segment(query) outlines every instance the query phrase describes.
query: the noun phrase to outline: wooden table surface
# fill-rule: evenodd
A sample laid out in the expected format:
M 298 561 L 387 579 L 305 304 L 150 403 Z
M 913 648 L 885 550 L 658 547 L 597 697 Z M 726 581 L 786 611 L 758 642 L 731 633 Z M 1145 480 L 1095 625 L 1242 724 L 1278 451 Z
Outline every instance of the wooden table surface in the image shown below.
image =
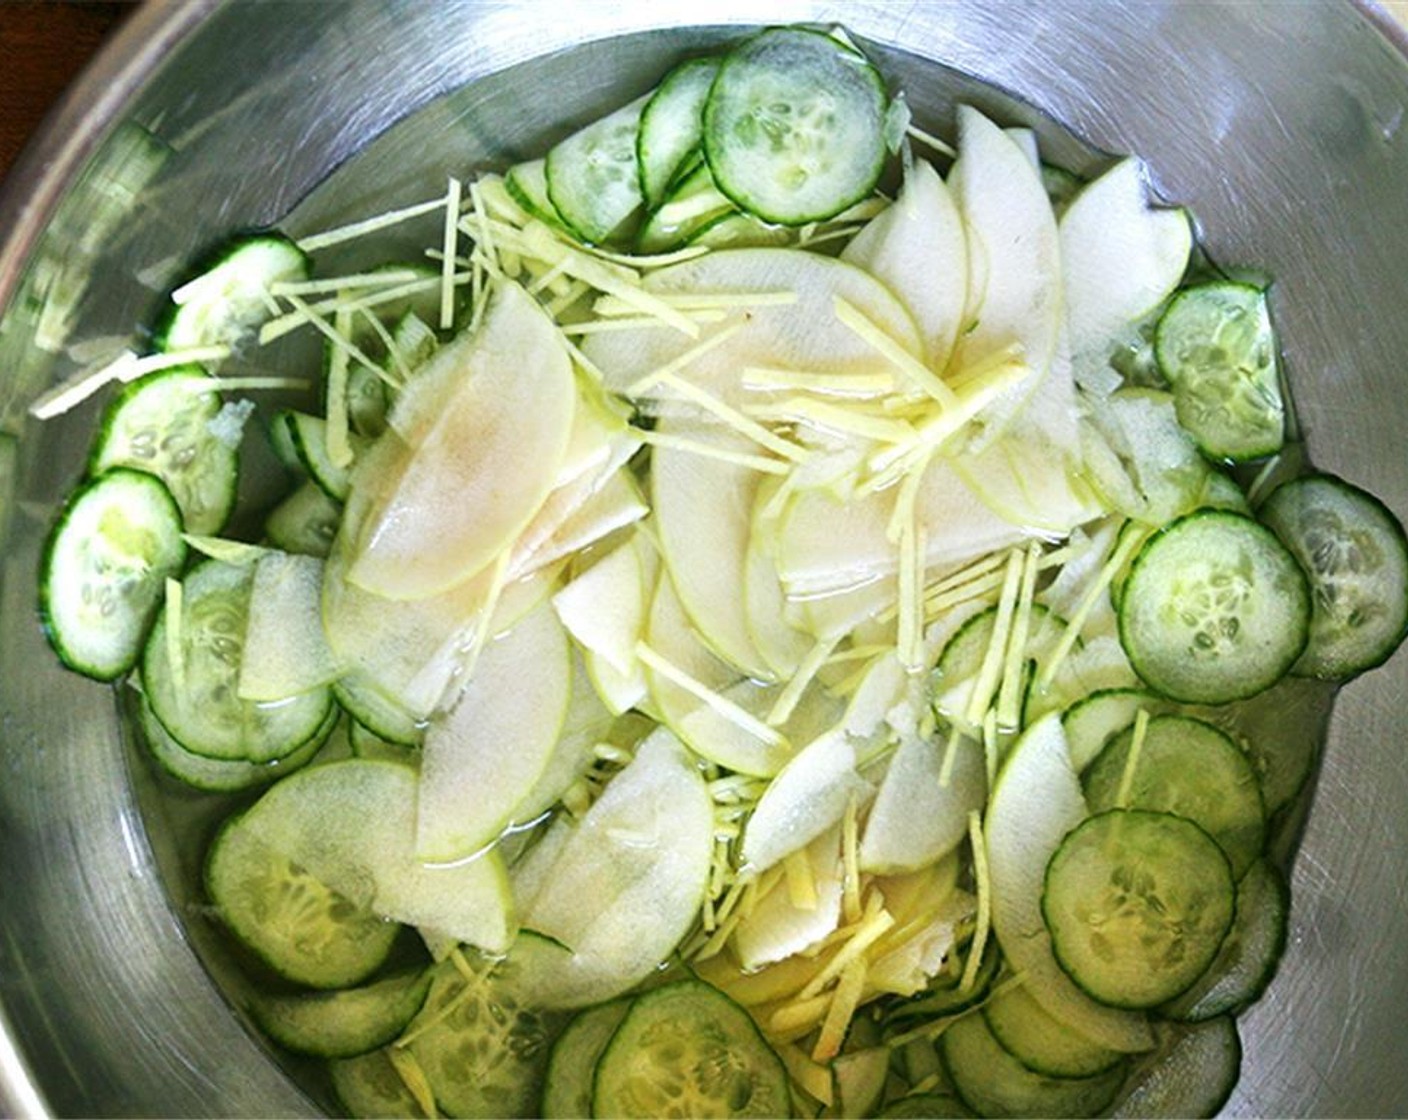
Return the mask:
M 4 177 L 29 136 L 38 127 L 45 114 L 102 43 L 135 4 L 110 0 L 0 0 L 0 178 Z

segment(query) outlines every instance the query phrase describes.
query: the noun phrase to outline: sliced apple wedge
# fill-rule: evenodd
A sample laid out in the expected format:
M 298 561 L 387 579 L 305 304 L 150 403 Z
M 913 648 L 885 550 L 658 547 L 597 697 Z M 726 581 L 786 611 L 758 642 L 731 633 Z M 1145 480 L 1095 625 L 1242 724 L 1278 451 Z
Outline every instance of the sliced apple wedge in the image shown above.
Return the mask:
M 754 502 L 762 475 L 748 467 L 691 451 L 662 446 L 653 450 L 651 465 L 651 498 L 662 558 L 679 599 L 695 630 L 716 653 L 746 675 L 765 681 L 775 678 L 772 669 L 756 648 L 749 631 L 745 597 L 738 592 L 744 582 Z M 753 451 L 753 446 L 736 433 L 709 425 L 662 421 L 659 430 L 726 450 Z
M 773 777 L 795 753 L 795 744 L 807 742 L 838 721 L 843 707 L 816 684 L 805 689 L 786 721 L 776 727 L 766 722 L 784 688 L 755 681 L 715 655 L 693 629 L 668 578 L 661 575 L 651 607 L 643 650 L 651 700 L 661 721 L 702 757 L 738 772 L 761 777 Z
M 648 680 L 636 654 L 636 645 L 643 639 L 659 568 L 658 553 L 643 533 L 635 532 L 625 542 L 558 592 L 553 601 L 562 621 L 582 651 L 585 672 L 602 701 L 614 714 L 622 713 L 644 702 L 648 694 Z
M 839 823 L 853 801 L 862 808 L 874 792 L 874 786 L 859 774 L 855 749 L 847 734 L 838 730 L 821 735 L 801 749 L 768 786 L 749 819 L 744 833 L 741 854 L 744 867 L 760 873 Z
M 907 167 L 904 182 L 895 203 L 866 225 L 849 243 L 840 258 L 866 270 L 887 285 L 911 312 L 923 340 L 925 362 L 936 372 L 947 366 L 962 323 L 968 284 L 967 243 L 962 219 L 949 190 L 931 164 L 917 159 Z
M 490 844 L 513 820 L 516 808 L 532 790 L 547 765 L 562 730 L 571 693 L 571 657 L 565 631 L 549 606 L 545 603 L 483 649 L 459 701 L 443 719 L 432 723 L 425 736 L 418 793 L 416 848 L 418 858 L 427 863 L 448 863 L 468 857 Z
M 638 664 L 634 649 L 643 635 L 649 603 L 640 538 L 634 535 L 611 551 L 555 594 L 551 602 L 567 630 L 583 649 L 598 654 L 619 673 L 628 673 Z
M 1187 269 L 1192 246 L 1192 229 L 1186 210 L 1150 207 L 1139 161 L 1128 157 L 1080 190 L 1062 217 L 1058 228 L 1071 350 L 1078 357 L 1093 352 L 1103 360 L 1121 332 L 1159 306 L 1177 286 Z
M 436 419 L 410 448 L 409 458 L 388 488 L 372 497 L 361 541 L 348 572 L 350 582 L 389 599 L 420 599 L 444 592 L 483 570 L 530 522 L 555 484 L 571 433 L 576 394 L 571 363 L 558 330 L 538 304 L 514 283 L 501 284 L 478 331 L 451 344 L 462 365 L 462 377 L 447 381 Z
M 1063 321 L 1058 230 L 1039 172 L 1016 141 L 976 109 L 963 105 L 958 111 L 960 167 L 955 190 L 956 201 L 967 232 L 970 275 L 964 333 L 955 352 L 955 369 L 1017 343 L 1033 374 L 988 405 L 978 418 L 985 431 L 979 442 L 998 436 L 1047 375 L 1056 353 Z
M 981 744 L 962 736 L 949 745 L 942 738 L 914 735 L 902 739 L 881 782 L 860 841 L 859 858 L 861 870 L 887 874 L 915 871 L 934 863 L 958 846 L 967 834 L 969 811 L 981 809 L 986 797 L 986 768 Z
M 524 926 L 553 938 L 565 951 L 532 971 L 526 996 L 540 1007 L 577 1007 L 611 998 L 649 976 L 672 953 L 696 917 L 705 889 L 713 846 L 714 816 L 709 796 L 698 767 L 671 734 L 659 730 L 638 747 L 634 760 L 611 781 L 602 795 L 576 826 L 567 826 L 529 897 L 521 897 Z

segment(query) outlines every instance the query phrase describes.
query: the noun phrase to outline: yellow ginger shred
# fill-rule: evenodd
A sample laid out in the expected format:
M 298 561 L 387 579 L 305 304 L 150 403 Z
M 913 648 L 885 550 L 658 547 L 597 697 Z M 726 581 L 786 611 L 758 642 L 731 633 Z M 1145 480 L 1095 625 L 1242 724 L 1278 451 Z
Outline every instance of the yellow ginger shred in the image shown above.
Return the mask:
M 647 444 L 684 451 L 750 468 L 761 473 L 783 476 L 790 475 L 792 468 L 785 461 L 760 455 L 737 452 L 708 442 L 642 428 L 632 428 L 632 434 Z
M 995 710 L 989 709 L 984 718 L 981 729 L 984 749 L 987 778 L 987 788 L 991 791 L 996 781 L 1001 749 Z
M 946 789 L 950 784 L 958 747 L 964 737 L 962 730 L 956 725 L 951 729 L 945 745 L 945 749 L 938 779 L 940 787 Z
M 981 725 L 1000 684 L 1007 644 L 1018 597 L 1023 564 L 1022 553 L 1014 549 L 1008 552 L 1007 563 L 992 634 L 973 688 L 965 715 L 971 725 Z
M 1023 665 L 1030 635 L 1037 576 L 1040 569 L 1041 544 L 1032 540 L 1025 554 L 1016 608 L 1009 636 L 997 701 L 997 717 L 999 728 L 1015 729 L 1020 721 L 1023 695 Z
M 345 337 L 317 311 L 310 305 L 299 297 L 290 295 L 285 298 L 295 310 L 303 316 L 305 321 L 313 326 L 330 341 L 335 349 L 344 350 L 350 358 L 374 372 L 379 369 L 378 365 L 371 359 L 354 343 L 350 339 Z M 334 313 L 346 305 L 339 302 Z
M 802 1000 L 798 1000 L 787 1003 L 773 1011 L 767 1018 L 767 1031 L 780 1035 L 787 1035 L 799 1032 L 807 1033 L 823 1020 L 833 1001 L 833 994 L 829 992 Z
M 462 185 L 457 177 L 451 176 L 448 180 L 445 207 L 442 251 L 443 255 L 440 283 L 439 326 L 441 330 L 448 330 L 453 326 L 454 310 L 454 274 L 456 270 L 456 257 Z M 478 246 L 492 258 L 492 241 L 487 244 L 481 240 Z M 487 229 L 483 235 L 487 240 Z
M 783 734 L 673 664 L 641 640 L 635 647 L 636 656 L 649 668 L 703 702 L 718 714 L 761 741 L 772 746 L 785 747 L 788 741 Z
M 741 384 L 744 389 L 757 392 L 805 391 L 824 396 L 864 399 L 883 396 L 894 391 L 896 383 L 891 375 L 883 372 L 835 374 L 760 366 L 745 366 L 742 371 Z
M 905 420 L 871 414 L 856 407 L 849 407 L 809 397 L 797 396 L 778 402 L 765 402 L 746 406 L 746 413 L 761 420 L 805 426 L 882 443 L 908 445 L 914 440 L 914 427 Z
M 1138 766 L 1150 719 L 1148 711 L 1141 707 L 1136 714 L 1129 751 L 1116 795 L 1115 806 L 1121 809 L 1127 808 L 1132 788 L 1134 776 Z
M 366 272 L 296 281 L 287 280 L 274 282 L 269 288 L 270 294 L 276 297 L 288 295 L 311 296 L 345 293 L 366 288 L 378 288 L 425 278 L 423 273 L 410 268 L 384 268 Z
M 1058 641 L 1041 673 L 1038 683 L 1041 688 L 1050 687 L 1060 667 L 1080 637 L 1080 632 L 1119 571 L 1146 539 L 1146 534 L 1128 531 L 1096 575 Z
M 868 963 L 862 956 L 849 961 L 843 970 L 828 1009 L 812 1053 L 813 1060 L 820 1062 L 829 1061 L 839 1054 L 847 1032 L 857 1010 L 864 992 Z
M 680 396 L 715 416 L 744 437 L 781 456 L 794 462 L 801 463 L 810 458 L 810 452 L 805 448 L 778 435 L 757 421 L 733 408 L 716 396 L 673 373 L 654 374 L 654 385 L 668 387 Z
M 818 639 L 807 652 L 792 675 L 779 693 L 766 719 L 770 726 L 782 726 L 790 718 L 802 696 L 844 635 L 836 634 Z
M 441 1116 L 436 1103 L 433 1088 L 414 1054 L 407 1050 L 393 1046 L 386 1050 L 388 1058 L 398 1076 L 422 1112 L 429 1118 L 435 1118 Z
M 860 310 L 838 294 L 834 300 L 834 309 L 838 319 L 859 338 L 892 364 L 911 382 L 946 408 L 960 403 L 953 389 L 919 359 L 906 350 Z
M 857 922 L 862 916 L 862 905 L 858 850 L 858 803 L 853 795 L 849 800 L 842 822 L 843 884 L 843 917 L 848 922 Z
M 968 829 L 976 890 L 976 923 L 959 986 L 960 991 L 967 992 L 973 987 L 985 948 L 991 922 L 991 888 L 985 843 L 979 810 L 974 809 L 969 812 Z
M 701 357 L 725 343 L 743 329 L 744 324 L 740 322 L 730 324 L 713 332 L 666 363 L 628 386 L 626 392 L 627 397 L 635 398 L 645 395 L 659 382 L 681 373 Z
M 829 1065 L 816 1062 L 795 1044 L 787 1043 L 776 1047 L 779 1056 L 793 1083 L 809 1096 L 824 1107 L 830 1108 L 834 1102 L 834 1081 L 832 1071 Z
M 448 196 L 443 195 L 435 199 L 401 208 L 303 238 L 297 242 L 299 248 L 308 253 L 367 235 L 447 206 Z
M 783 860 L 784 876 L 790 904 L 795 909 L 814 912 L 819 902 L 816 884 L 807 850 L 803 847 L 796 849 L 787 855 Z
M 801 991 L 800 998 L 806 999 L 818 994 L 852 962 L 863 957 L 869 947 L 894 925 L 896 919 L 884 906 L 883 896 L 877 891 L 872 895 L 871 903 L 863 920 L 853 934 L 827 963 Z

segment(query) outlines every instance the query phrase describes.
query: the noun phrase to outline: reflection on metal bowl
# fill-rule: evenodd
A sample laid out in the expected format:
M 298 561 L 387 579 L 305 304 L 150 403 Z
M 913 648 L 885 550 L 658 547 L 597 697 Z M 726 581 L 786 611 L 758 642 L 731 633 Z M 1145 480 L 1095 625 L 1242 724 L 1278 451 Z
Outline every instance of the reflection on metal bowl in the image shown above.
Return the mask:
M 1161 196 L 1192 207 L 1215 260 L 1257 264 L 1275 277 L 1275 308 L 1301 426 L 1318 465 L 1351 477 L 1408 514 L 1403 263 L 1408 257 L 1408 144 L 1402 131 L 1408 98 L 1407 42 L 1381 14 L 1346 3 L 1291 4 L 1054 1 L 1040 6 L 962 1 L 912 4 L 719 1 L 699 28 L 683 6 L 632 2 L 561 9 L 549 4 L 362 0 L 347 4 L 155 3 L 134 14 L 9 180 L 0 208 L 0 782 L 0 1110 L 13 1115 L 304 1115 L 319 1107 L 240 1024 L 203 960 L 198 923 L 182 921 L 198 861 L 190 806 L 148 795 L 112 690 L 64 673 L 45 647 L 34 613 L 36 552 L 55 505 L 82 469 L 89 411 L 37 425 L 24 414 L 30 399 L 108 339 L 124 340 L 150 318 L 164 278 L 220 232 L 282 221 L 311 194 L 294 221 L 368 210 L 377 196 L 430 196 L 451 172 L 517 158 L 653 84 L 671 59 L 756 23 L 834 19 L 866 42 L 926 125 L 943 129 L 954 93 L 1036 128 L 1077 166 L 1095 150 L 1143 155 Z M 1231 1115 L 1389 1115 L 1408 1109 L 1408 1068 L 1395 1055 L 1408 997 L 1407 661 L 1402 657 L 1345 689 L 1336 706 L 1317 792 L 1294 868 L 1291 943 L 1271 992 L 1243 1020 L 1244 1078 L 1226 1108 Z M 136 167 L 129 158 L 133 126 L 149 130 L 169 149 L 159 168 Z M 172 815 L 171 828 L 146 829 L 143 811 Z

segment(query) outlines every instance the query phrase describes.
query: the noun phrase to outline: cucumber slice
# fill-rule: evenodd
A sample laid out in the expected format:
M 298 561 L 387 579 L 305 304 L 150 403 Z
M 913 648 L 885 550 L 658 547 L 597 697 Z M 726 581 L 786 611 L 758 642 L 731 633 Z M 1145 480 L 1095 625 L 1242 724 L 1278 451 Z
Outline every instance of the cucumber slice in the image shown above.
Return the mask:
M 1256 694 L 1278 681 L 1298 659 L 1307 641 L 1312 606 L 1306 580 L 1292 555 L 1269 530 L 1241 514 L 1204 509 L 1173 522 L 1151 538 L 1138 552 L 1119 600 L 1120 637 L 1133 667 L 1148 685 L 1169 698 L 1196 703 L 1222 703 Z
M 1052 714 L 1032 725 L 1013 744 L 990 796 L 984 830 L 991 888 L 992 928 L 1012 970 L 1025 976 L 1029 992 L 1054 1017 L 1102 1045 L 1125 1052 L 1146 1050 L 1154 1043 L 1145 1017 L 1097 1003 L 1072 981 L 1056 958 L 1041 903 L 1047 865 L 1064 838 L 1088 816 L 1078 779 L 1070 763 L 1059 718 Z
M 1089 1078 L 1047 1078 L 1024 1067 L 994 1036 L 982 1015 L 967 1015 L 954 1022 L 942 1035 L 942 1052 L 947 1072 L 964 1104 L 982 1117 L 1091 1117 L 1099 1115 L 1116 1097 L 1124 1078 L 1123 1064 Z
M 1283 446 L 1285 431 L 1285 410 L 1280 389 L 1276 347 L 1265 291 L 1248 284 L 1220 281 L 1184 289 L 1173 298 L 1156 326 L 1154 345 L 1159 368 L 1173 389 L 1179 421 L 1211 459 L 1238 462 L 1269 455 Z
M 388 957 L 399 928 L 325 884 L 295 861 L 266 842 L 257 806 L 230 819 L 219 831 L 208 853 L 204 871 L 205 889 L 217 915 L 234 936 L 280 975 L 288 979 L 317 989 L 343 988 L 357 983 L 375 972 Z
M 264 233 L 238 238 L 216 250 L 207 266 L 173 292 L 174 304 L 163 326 L 156 331 L 156 343 L 161 350 L 169 352 L 215 345 L 235 346 L 251 335 L 271 314 L 273 302 L 268 290 L 274 282 L 305 280 L 311 271 L 309 257 L 290 240 L 279 233 Z
M 329 497 L 321 487 L 310 480 L 300 485 L 273 509 L 265 521 L 264 530 L 270 544 L 286 552 L 327 558 L 343 514 L 341 505 Z
M 1308 646 L 1293 672 L 1325 679 L 1344 679 L 1383 663 L 1398 647 L 1408 630 L 1408 539 L 1400 522 L 1378 498 L 1332 475 L 1318 474 L 1299 477 L 1277 488 L 1259 511 L 1259 516 L 1289 548 L 1310 580 L 1312 611 Z
M 346 500 L 350 487 L 350 466 L 340 466 L 333 461 L 328 452 L 326 419 L 294 410 L 282 410 L 272 420 L 272 437 L 276 445 L 286 447 L 300 468 L 334 501 L 341 502 Z M 365 442 L 360 436 L 348 435 L 354 458 L 365 449 Z
M 419 1013 L 409 1024 L 399 1043 L 415 1060 L 434 1093 L 437 1104 L 450 1116 L 490 1120 L 534 1114 L 556 1027 L 553 1017 L 536 1010 L 525 1000 L 522 987 L 523 969 L 514 953 L 500 960 L 457 950 L 434 968 L 430 990 Z
M 653 210 L 660 205 L 679 172 L 702 143 L 702 119 L 704 104 L 719 68 L 719 60 L 714 57 L 684 61 L 666 74 L 642 110 L 636 143 L 640 188 L 647 209 Z
M 213 422 L 222 410 L 218 382 L 198 367 L 188 366 L 149 375 L 127 385 L 107 408 L 90 461 L 90 472 L 96 476 L 117 465 L 154 474 L 164 482 L 180 508 L 185 530 L 197 534 L 216 534 L 225 523 L 236 501 L 239 451 L 234 443 L 216 434 Z
M 353 1058 L 330 1061 L 328 1066 L 333 1089 L 350 1116 L 366 1120 L 423 1120 L 426 1114 L 408 1087 L 390 1058 L 390 1049 L 383 1048 Z
M 134 667 L 162 601 L 166 579 L 178 574 L 186 558 L 179 507 L 164 484 L 154 475 L 118 467 L 74 491 L 49 534 L 40 569 L 40 613 L 48 640 L 65 665 L 96 680 L 113 680 Z
M 431 981 L 430 971 L 415 971 L 391 976 L 363 987 L 316 993 L 282 994 L 258 993 L 249 1002 L 249 1011 L 259 1027 L 275 1042 L 295 1052 L 330 1058 L 346 1058 L 373 1051 L 396 1038 L 424 1004 Z
M 588 1009 L 578 1014 L 561 1034 L 554 1045 L 546 1073 L 541 1113 L 545 1120 L 588 1120 L 591 1116 L 593 1080 L 597 1063 L 632 1003 L 632 999 L 623 997 Z
M 1121 1053 L 1090 1041 L 1052 1017 L 1031 995 L 1023 985 L 1004 988 L 985 1004 L 981 1012 L 988 1028 L 1001 1046 L 1032 1072 L 1050 1077 L 1067 1078 L 1092 1077 L 1108 1071 L 1121 1063 L 1124 1057 Z
M 509 194 L 529 215 L 554 227 L 561 227 L 562 221 L 548 194 L 545 157 L 513 165 L 505 174 L 504 186 Z
M 546 191 L 553 208 L 573 234 L 588 244 L 603 244 L 622 234 L 627 223 L 635 216 L 642 203 L 636 151 L 640 117 L 647 98 L 640 98 L 569 136 L 547 152 L 545 167 Z
M 254 574 L 253 566 L 239 566 L 211 560 L 199 564 L 184 579 L 179 621 L 171 616 L 172 604 L 169 600 L 149 638 L 142 659 L 142 686 L 157 717 L 170 734 L 189 751 L 212 759 L 270 763 L 291 753 L 314 737 L 327 715 L 332 701 L 330 690 L 322 686 L 277 703 L 267 704 L 241 699 L 238 692 Z
M 1149 691 L 1135 688 L 1116 688 L 1097 691 L 1071 705 L 1061 717 L 1072 767 L 1079 773 L 1083 771 L 1100 755 L 1112 738 L 1131 727 L 1141 707 L 1154 715 L 1163 712 L 1168 706 L 1167 702 Z
M 1229 732 L 1242 743 L 1260 779 L 1268 820 L 1292 803 L 1307 784 L 1325 739 L 1336 689 L 1335 683 L 1289 677 L 1257 696 L 1231 707 L 1225 714 Z
M 968 710 L 976 682 L 994 636 L 999 610 L 995 604 L 969 618 L 949 640 L 940 654 L 933 674 L 935 711 L 963 725 L 968 726 Z M 1066 625 L 1065 621 L 1042 604 L 1032 603 L 1028 636 L 1022 655 L 1023 664 L 1027 672 L 1039 667 L 1060 639 Z
M 346 897 L 357 910 L 414 926 L 433 928 L 454 939 L 495 952 L 506 951 L 514 937 L 509 888 L 501 857 L 493 850 L 473 860 L 442 867 L 423 865 L 414 854 L 417 773 L 412 765 L 390 761 L 352 758 L 306 769 L 273 786 L 242 818 L 244 830 L 253 833 L 262 849 L 302 869 L 303 873 Z
M 1115 1104 L 1108 1115 L 1119 1120 L 1126 1118 L 1210 1118 L 1218 1115 L 1236 1084 L 1241 1070 L 1242 1048 L 1235 1020 L 1232 1016 L 1221 1016 L 1192 1027 L 1165 1026 L 1160 1029 L 1160 1045 L 1151 1057 L 1143 1076 L 1131 1077 L 1131 1087 Z
M 390 760 L 417 766 L 419 759 L 419 752 L 417 748 L 404 745 L 385 739 L 354 719 L 349 718 L 348 737 L 348 748 L 351 757 Z
M 668 252 L 689 243 L 695 236 L 720 218 L 736 211 L 732 201 L 718 189 L 707 164 L 701 164 L 671 187 L 656 208 L 647 216 L 636 237 L 636 251 L 646 254 Z
M 1234 909 L 1235 883 L 1226 857 L 1210 835 L 1189 819 L 1162 812 L 1114 809 L 1089 818 L 1064 839 L 1049 863 L 1040 905 L 1058 962 L 1078 986 L 1105 1005 L 1145 1009 L 1165 1002 L 1187 989 L 1214 959 L 1230 927 Z
M 1265 841 L 1265 812 L 1257 774 L 1247 755 L 1223 731 L 1198 719 L 1169 715 L 1151 718 L 1130 775 L 1133 729 L 1128 729 L 1113 738 L 1086 772 L 1083 781 L 1087 803 L 1094 814 L 1113 808 L 1132 808 L 1169 812 L 1192 819 L 1218 842 L 1230 862 L 1234 878 L 1240 878 L 1261 852 Z
M 1273 864 L 1263 858 L 1252 865 L 1238 884 L 1233 926 L 1215 962 L 1191 988 L 1161 1010 L 1167 1017 L 1190 1022 L 1201 1022 L 1222 1014 L 1235 1014 L 1254 1003 L 1267 988 L 1287 944 L 1290 895 L 1284 876 Z
M 769 1047 L 748 1013 L 717 989 L 700 981 L 684 980 L 662 986 L 636 998 L 605 1050 L 596 1069 L 592 1099 L 593 1116 L 653 1118 L 674 1111 L 690 1116 L 749 1117 L 770 1118 L 792 1114 L 787 1072 L 777 1054 Z
M 836 1088 L 836 1102 L 841 1116 L 867 1117 L 874 1114 L 883 1097 L 890 1066 L 890 1051 L 888 1047 L 871 1045 L 861 1049 L 853 1049 L 839 1055 L 831 1064 Z
M 788 227 L 770 224 L 750 214 L 731 211 L 717 217 L 698 230 L 689 241 L 690 246 L 717 249 L 756 247 L 780 247 L 790 245 L 797 236 L 796 232 Z
M 335 709 L 330 710 L 321 728 L 308 741 L 286 756 L 265 763 L 207 758 L 187 750 L 162 725 L 145 700 L 140 704 L 138 718 L 143 741 L 154 759 L 164 772 L 191 787 L 208 792 L 233 792 L 267 784 L 306 765 L 323 749 L 341 713 Z
M 332 685 L 335 699 L 356 721 L 384 740 L 408 747 L 419 747 L 423 741 L 425 725 L 375 686 L 363 673 L 351 672 L 343 675 Z
M 832 217 L 869 194 L 879 179 L 886 156 L 883 129 L 887 103 L 883 80 L 869 61 L 838 37 L 796 27 L 767 29 L 735 47 L 723 60 L 702 112 L 704 153 L 720 189 L 743 210 L 771 223 L 799 225 Z
M 884 1105 L 876 1115 L 882 1120 L 958 1120 L 974 1117 L 974 1113 L 955 1096 L 938 1093 L 920 1093 L 898 1098 Z

